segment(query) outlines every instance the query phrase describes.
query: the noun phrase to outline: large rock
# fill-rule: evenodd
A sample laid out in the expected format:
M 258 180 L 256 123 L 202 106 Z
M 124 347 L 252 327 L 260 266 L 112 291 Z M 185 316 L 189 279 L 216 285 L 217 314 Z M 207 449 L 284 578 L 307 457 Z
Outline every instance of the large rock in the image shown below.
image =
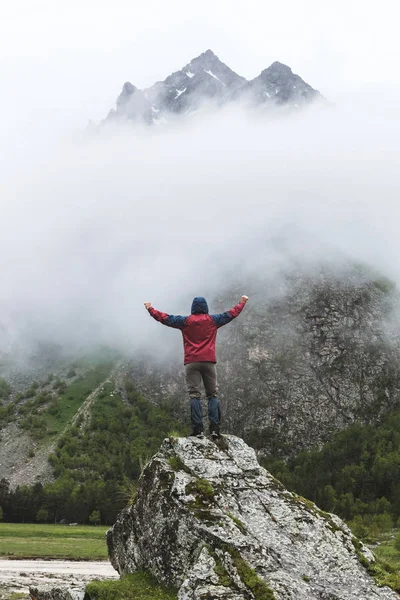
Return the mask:
M 338 517 L 322 512 L 313 504 L 289 492 L 263 468 L 259 466 L 254 451 L 239 438 L 227 435 L 217 445 L 208 439 L 186 438 L 166 438 L 160 450 L 143 471 L 137 496 L 134 505 L 122 511 L 107 537 L 110 558 L 114 567 L 121 575 L 147 568 L 164 584 L 178 587 L 178 600 L 228 599 L 233 600 L 256 598 L 283 600 L 316 600 L 395 599 L 400 597 L 388 588 L 379 588 L 360 561 L 367 565 L 375 560 L 372 553 L 353 537 L 349 529 Z
M 38 586 L 30 586 L 29 591 L 31 600 L 83 600 L 85 593 L 85 587 L 79 587 L 79 588 L 68 586 L 56 586 L 49 584 L 45 584 Z

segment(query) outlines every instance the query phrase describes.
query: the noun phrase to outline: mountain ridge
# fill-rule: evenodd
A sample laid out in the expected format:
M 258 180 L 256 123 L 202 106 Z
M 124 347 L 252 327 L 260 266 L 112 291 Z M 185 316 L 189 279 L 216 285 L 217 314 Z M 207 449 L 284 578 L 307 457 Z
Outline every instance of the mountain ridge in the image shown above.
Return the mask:
M 212 50 L 208 49 L 193 59 L 178 71 L 174 71 L 162 81 L 158 81 L 143 90 L 138 88 L 128 81 L 124 84 L 121 92 L 116 101 L 116 110 L 112 108 L 104 122 L 116 121 L 129 121 L 140 124 L 159 124 L 165 122 L 172 115 L 188 115 L 210 104 L 217 107 L 231 103 L 240 102 L 250 106 L 261 106 L 265 108 L 284 106 L 297 109 L 323 97 L 318 90 L 314 89 L 299 76 L 293 73 L 290 67 L 276 61 L 250 81 L 238 74 L 220 60 Z

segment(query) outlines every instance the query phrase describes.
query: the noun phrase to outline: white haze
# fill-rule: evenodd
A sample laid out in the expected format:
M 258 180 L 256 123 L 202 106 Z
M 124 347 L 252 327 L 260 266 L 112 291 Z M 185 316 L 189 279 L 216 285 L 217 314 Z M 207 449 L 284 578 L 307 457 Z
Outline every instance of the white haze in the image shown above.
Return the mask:
M 318 107 L 290 115 L 267 116 L 238 109 L 201 114 L 157 128 L 135 129 L 128 127 L 80 135 L 50 144 L 41 134 L 16 140 L 11 133 L 0 149 L 5 166 L 0 181 L 1 215 L 0 259 L 2 282 L 0 297 L 0 349 L 3 354 L 22 353 L 37 341 L 52 341 L 69 348 L 106 344 L 127 351 L 147 345 L 156 354 L 167 348 L 171 334 L 152 321 L 144 311 L 143 302 L 150 299 L 157 308 L 174 314 L 187 314 L 192 296 L 207 293 L 210 301 L 240 276 L 243 294 L 259 269 L 263 275 L 285 269 L 292 258 L 299 263 L 320 259 L 335 261 L 347 257 L 369 263 L 399 283 L 400 279 L 399 196 L 400 178 L 398 145 L 400 131 L 396 102 L 374 96 L 371 102 L 349 102 L 342 106 Z

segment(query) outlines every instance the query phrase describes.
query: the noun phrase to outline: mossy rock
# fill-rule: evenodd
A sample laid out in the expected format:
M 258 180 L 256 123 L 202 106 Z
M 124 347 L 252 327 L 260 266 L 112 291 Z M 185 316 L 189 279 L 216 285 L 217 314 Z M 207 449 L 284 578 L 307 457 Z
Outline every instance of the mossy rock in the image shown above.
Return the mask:
M 376 560 L 372 563 L 364 556 L 360 550 L 356 550 L 357 556 L 361 564 L 374 579 L 376 583 L 379 587 L 387 586 L 399 593 L 400 591 L 400 575 L 395 568 L 381 560 Z
M 243 535 L 247 535 L 247 529 L 245 525 L 239 518 L 235 517 L 232 513 L 228 512 L 226 513 L 229 517 L 235 524 L 241 532 Z
M 183 471 L 189 474 L 191 474 L 191 470 L 187 467 L 179 456 L 175 455 L 168 459 L 168 462 L 171 468 L 175 471 Z
M 195 503 L 196 507 L 209 506 L 213 501 L 216 493 L 213 487 L 209 481 L 201 478 L 197 478 L 185 486 L 185 491 L 187 495 L 193 494 L 196 499 Z
M 273 590 L 258 576 L 255 570 L 251 568 L 249 564 L 240 556 L 239 552 L 235 550 L 231 550 L 230 552 L 233 562 L 244 585 L 253 593 L 255 600 L 276 600 Z

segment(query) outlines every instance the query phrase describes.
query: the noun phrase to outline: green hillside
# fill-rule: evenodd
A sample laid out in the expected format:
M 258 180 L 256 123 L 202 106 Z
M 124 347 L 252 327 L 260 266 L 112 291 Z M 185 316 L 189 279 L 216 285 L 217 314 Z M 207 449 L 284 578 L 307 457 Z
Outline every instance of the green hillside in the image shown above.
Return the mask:
M 355 423 L 336 435 L 320 450 L 305 451 L 286 463 L 280 460 L 269 459 L 264 461 L 264 466 L 268 469 L 289 488 L 310 499 L 323 509 L 337 514 L 348 521 L 355 520 L 368 528 L 384 530 L 400 518 L 400 408 L 384 417 L 379 425 L 363 425 Z
M 85 400 L 111 373 L 114 363 L 110 361 L 95 364 L 84 361 L 70 367 L 63 376 L 51 374 L 43 381 L 33 381 L 28 388 L 6 401 L 12 392 L 12 388 L 4 379 L 0 379 L 0 429 L 10 422 L 14 421 L 24 430 L 28 432 L 36 440 L 49 440 L 58 435 L 69 423 Z
M 182 426 L 166 410 L 153 405 L 138 394 L 131 383 L 127 382 L 125 401 L 115 390 L 115 383 L 112 376 L 109 382 L 98 386 L 111 373 L 112 365 L 104 364 L 93 368 L 83 377 L 69 385 L 38 414 L 28 413 L 21 424 L 45 444 L 48 438 L 57 436 L 54 450 L 49 457 L 56 480 L 46 485 L 19 486 L 13 492 L 4 478 L 0 483 L 0 506 L 4 521 L 54 522 L 64 519 L 78 523 L 100 522 L 106 524 L 112 523 L 123 506 L 128 503 L 134 491 L 134 483 L 137 479 L 145 462 L 157 451 L 163 438 L 172 430 L 183 433 Z M 86 399 L 98 387 L 88 412 L 76 413 Z M 34 407 L 37 395 L 28 408 Z

